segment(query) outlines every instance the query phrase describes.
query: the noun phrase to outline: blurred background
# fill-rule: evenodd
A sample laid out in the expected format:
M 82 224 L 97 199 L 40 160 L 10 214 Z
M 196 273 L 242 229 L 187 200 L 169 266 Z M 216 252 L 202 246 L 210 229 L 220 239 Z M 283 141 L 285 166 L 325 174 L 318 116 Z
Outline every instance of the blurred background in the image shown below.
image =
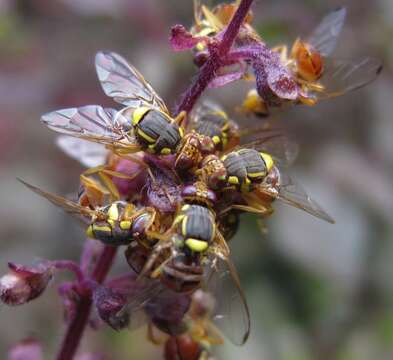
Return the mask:
M 260 234 L 254 217 L 243 216 L 240 232 L 231 242 L 234 256 L 251 309 L 252 317 L 252 336 L 244 347 L 236 348 L 228 342 L 217 350 L 217 357 L 228 360 L 240 358 L 278 360 L 336 359 L 393 359 L 393 353 L 393 133 L 393 59 L 393 1 L 331 0 L 258 0 L 254 4 L 255 26 L 266 41 L 271 45 L 294 40 L 297 35 L 307 35 L 327 12 L 341 5 L 348 6 L 348 18 L 336 52 L 341 57 L 373 56 L 383 59 L 384 70 L 376 82 L 361 90 L 320 104 L 313 108 L 296 108 L 282 115 L 282 119 L 299 142 L 301 151 L 292 173 L 338 222 L 334 225 L 327 224 L 295 209 L 277 205 L 277 212 L 267 223 L 269 231 L 265 237 Z M 126 0 L 0 0 L 0 273 L 7 272 L 7 260 L 28 264 L 38 259 L 78 258 L 82 248 L 83 234 L 77 223 L 45 201 L 22 187 L 14 178 L 19 177 L 55 193 L 70 194 L 76 192 L 81 166 L 63 154 L 54 143 L 55 135 L 39 123 L 41 114 L 55 109 L 88 104 L 114 105 L 103 93 L 96 78 L 93 60 L 97 50 L 108 49 L 119 52 L 138 68 L 172 108 L 196 71 L 189 53 L 172 53 L 168 45 L 170 25 L 181 23 L 188 27 L 192 22 L 192 1 Z M 0 357 L 5 358 L 7 347 L 26 336 L 35 336 L 44 343 L 46 358 L 51 360 L 63 332 L 61 304 L 54 283 L 41 298 L 22 307 L 0 307 Z M 106 328 L 98 332 L 88 331 L 82 343 L 82 349 L 107 352 L 109 359 L 159 359 L 161 350 L 146 342 L 144 328 L 134 333 L 116 332 Z M 206 94 L 232 111 L 246 91 L 245 84 L 236 84 Z M 125 266 L 120 255 L 119 266 Z

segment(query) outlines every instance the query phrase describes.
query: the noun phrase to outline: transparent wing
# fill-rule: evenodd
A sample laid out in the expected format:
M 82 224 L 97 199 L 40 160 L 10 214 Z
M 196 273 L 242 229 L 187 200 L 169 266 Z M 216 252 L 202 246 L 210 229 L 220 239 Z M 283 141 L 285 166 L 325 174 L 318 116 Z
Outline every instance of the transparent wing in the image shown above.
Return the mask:
M 72 108 L 59 110 L 43 115 L 41 121 L 52 130 L 64 134 L 95 142 L 118 147 L 126 147 L 130 149 L 134 148 L 138 150 L 139 146 L 137 140 L 125 131 L 129 130 L 129 125 L 125 117 L 120 113 L 113 109 L 105 109 L 97 105 L 89 105 L 78 108 Z
M 278 185 L 273 187 L 271 184 L 263 183 L 259 186 L 258 191 L 261 191 L 290 205 L 306 212 L 316 217 L 331 223 L 335 223 L 334 219 L 322 209 L 322 207 L 307 194 L 305 190 L 288 175 L 284 173 L 280 169 L 280 173 Z
M 105 164 L 109 151 L 101 144 L 96 143 L 87 141 L 82 139 L 64 135 L 57 137 L 56 142 L 57 146 L 66 154 L 70 157 L 80 162 L 84 166 L 88 168 L 96 167 Z
M 250 315 L 248 305 L 242 289 L 241 289 L 239 277 L 234 265 L 229 258 L 223 258 L 216 257 L 211 266 L 207 275 L 207 287 L 209 292 L 211 292 L 216 300 L 216 304 L 212 320 L 229 340 L 236 345 L 243 345 L 248 339 L 250 332 Z
M 271 130 L 260 130 L 256 129 L 256 133 L 257 139 L 253 141 L 243 144 L 239 145 L 238 148 L 251 148 L 263 152 L 270 154 L 274 158 L 275 162 L 281 166 L 286 167 L 293 163 L 297 157 L 298 153 L 298 145 L 288 137 L 279 131 Z
M 98 211 L 95 211 L 79 205 L 79 204 L 65 198 L 43 190 L 28 183 L 18 178 L 18 182 L 19 181 L 28 188 L 37 194 L 45 198 L 55 205 L 61 208 L 68 213 L 76 217 L 86 223 L 88 223 L 90 218 L 94 216 L 101 217 L 105 216 L 104 214 Z
M 187 126 L 186 130 L 189 131 L 195 128 L 200 119 L 205 117 L 207 115 L 213 113 L 220 112 L 224 112 L 225 114 L 225 110 L 219 105 L 211 101 L 205 100 L 204 100 L 195 107 L 190 114 L 187 122 Z
M 117 102 L 132 108 L 137 108 L 141 106 L 152 106 L 160 109 L 165 112 L 168 112 L 164 102 L 156 93 L 151 86 L 137 70 L 127 62 L 124 58 L 117 54 L 112 52 L 98 52 L 95 59 L 96 71 L 104 91 L 108 96 L 113 98 Z
M 177 293 L 165 287 L 159 280 L 144 278 L 136 281 L 127 291 L 127 297 L 129 300 L 115 316 L 117 318 L 122 319 L 125 317 L 129 317 L 128 328 L 132 331 L 144 323 L 149 322 L 164 330 L 176 332 L 176 326 L 185 327 L 182 323 L 183 319 L 189 308 L 191 299 L 189 295 L 185 294 Z
M 340 8 L 334 11 L 333 11 L 323 18 L 321 22 L 309 37 L 308 36 L 307 42 L 311 45 L 323 56 L 327 56 L 331 54 L 336 46 L 337 41 L 339 36 L 341 32 L 345 21 L 346 15 L 346 8 Z
M 113 320 L 119 319 L 128 318 L 128 327 L 131 332 L 147 322 L 149 322 L 151 319 L 145 307 L 149 305 L 149 303 L 157 300 L 162 292 L 165 290 L 159 280 L 152 280 L 147 278 L 143 278 L 134 282 L 133 286 L 128 288 L 125 294 L 128 300 L 127 302 L 118 313 L 114 314 Z M 149 306 L 153 307 L 155 306 L 151 305 Z
M 362 87 L 375 80 L 382 70 L 382 63 L 376 59 L 367 57 L 367 58 L 348 60 L 328 58 L 325 59 L 323 76 L 321 80 L 322 89 L 314 92 L 312 94 L 319 98 L 323 98 L 339 96 Z

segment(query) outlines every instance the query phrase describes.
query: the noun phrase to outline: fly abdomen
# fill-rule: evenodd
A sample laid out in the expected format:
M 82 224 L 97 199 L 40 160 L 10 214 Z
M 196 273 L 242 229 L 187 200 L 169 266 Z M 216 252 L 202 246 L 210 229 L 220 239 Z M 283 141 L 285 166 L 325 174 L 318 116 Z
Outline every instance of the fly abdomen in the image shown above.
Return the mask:
M 181 234 L 184 240 L 184 243 L 187 249 L 193 253 L 198 253 L 206 251 L 208 247 L 215 235 L 215 221 L 212 212 L 206 207 L 198 205 L 183 205 L 181 213 Z
M 169 262 L 163 267 L 160 279 L 167 287 L 177 292 L 187 292 L 192 291 L 201 286 L 201 282 L 203 281 L 203 269 L 198 260 L 188 264 L 187 257 L 180 255 L 175 258 Z
M 110 224 L 108 222 L 104 221 L 97 221 L 90 224 L 86 232 L 87 236 L 94 239 L 101 241 L 106 244 L 109 245 L 115 245 L 113 239 L 112 228 Z
M 252 184 L 254 184 L 262 182 L 274 164 L 272 158 L 269 154 L 259 152 L 253 149 L 244 148 L 230 153 L 222 158 L 223 162 L 228 174 L 228 182 L 229 184 L 239 188 L 243 191 L 252 191 Z
M 140 108 L 134 117 L 133 124 L 135 128 L 135 132 L 140 142 L 145 145 L 151 153 L 169 154 L 174 152 L 182 136 L 180 128 L 177 124 L 173 123 L 169 117 L 164 113 L 157 110 L 145 108 Z

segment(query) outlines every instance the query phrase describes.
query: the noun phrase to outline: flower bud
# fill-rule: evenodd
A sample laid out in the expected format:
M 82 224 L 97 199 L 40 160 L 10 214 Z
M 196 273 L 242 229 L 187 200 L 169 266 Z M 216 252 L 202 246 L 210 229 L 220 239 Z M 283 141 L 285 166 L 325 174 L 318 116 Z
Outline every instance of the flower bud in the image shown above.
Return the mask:
M 100 318 L 115 330 L 120 330 L 128 326 L 129 322 L 129 314 L 126 308 L 127 300 L 126 296 L 108 287 L 100 286 L 95 289 L 93 295 L 93 300 L 98 312 Z
M 26 339 L 18 343 L 11 348 L 8 353 L 8 360 L 43 360 L 43 355 L 40 343 L 37 340 L 29 338 L 31 339 Z
M 36 266 L 26 266 L 10 263 L 8 264 L 10 271 L 9 273 L 0 278 L 0 299 L 6 304 L 11 306 L 24 304 L 40 296 L 47 286 L 53 275 L 53 270 L 51 266 L 46 263 L 41 263 Z

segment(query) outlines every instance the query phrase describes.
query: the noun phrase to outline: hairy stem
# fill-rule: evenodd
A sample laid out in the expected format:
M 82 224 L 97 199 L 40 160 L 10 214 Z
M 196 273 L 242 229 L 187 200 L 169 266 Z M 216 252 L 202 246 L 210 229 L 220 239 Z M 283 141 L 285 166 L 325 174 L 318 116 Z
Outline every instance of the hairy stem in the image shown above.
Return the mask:
M 183 96 L 181 101 L 176 110 L 174 116 L 178 114 L 182 111 L 190 112 L 198 99 L 209 84 L 215 77 L 218 70 L 221 66 L 221 60 L 230 50 L 243 22 L 246 17 L 253 2 L 253 0 L 242 0 L 231 21 L 224 32 L 221 40 L 216 51 L 211 51 L 208 59 L 205 64 L 201 67 L 197 76 Z
M 60 349 L 56 358 L 58 360 L 72 360 L 78 348 L 80 341 L 89 319 L 92 305 L 92 295 L 90 290 L 81 284 L 83 288 L 79 295 L 80 297 L 73 319 L 69 324 Z M 114 247 L 106 246 L 98 259 L 92 272 L 91 279 L 99 284 L 103 282 L 111 267 L 118 248 Z

